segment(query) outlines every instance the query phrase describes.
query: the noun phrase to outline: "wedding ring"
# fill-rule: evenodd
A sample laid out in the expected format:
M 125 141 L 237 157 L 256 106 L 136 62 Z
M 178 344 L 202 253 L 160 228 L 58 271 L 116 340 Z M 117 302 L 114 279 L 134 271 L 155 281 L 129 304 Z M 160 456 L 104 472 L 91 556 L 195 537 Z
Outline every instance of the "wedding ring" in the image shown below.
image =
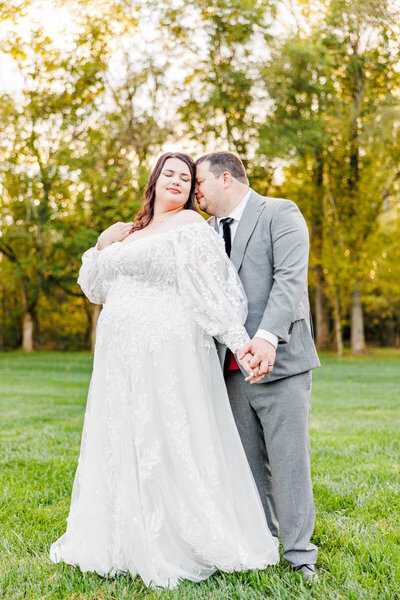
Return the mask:
M 269 363 L 268 365 L 269 367 L 273 367 L 274 365 L 274 363 Z

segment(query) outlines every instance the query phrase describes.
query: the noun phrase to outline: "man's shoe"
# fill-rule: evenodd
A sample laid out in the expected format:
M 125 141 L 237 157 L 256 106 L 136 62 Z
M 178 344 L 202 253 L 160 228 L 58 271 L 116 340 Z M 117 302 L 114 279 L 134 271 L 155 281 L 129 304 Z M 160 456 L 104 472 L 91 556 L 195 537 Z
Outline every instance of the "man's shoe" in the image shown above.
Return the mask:
M 315 569 L 315 565 L 309 564 L 304 564 L 293 567 L 294 571 L 299 572 L 302 576 L 304 581 L 314 581 L 318 579 L 318 575 Z

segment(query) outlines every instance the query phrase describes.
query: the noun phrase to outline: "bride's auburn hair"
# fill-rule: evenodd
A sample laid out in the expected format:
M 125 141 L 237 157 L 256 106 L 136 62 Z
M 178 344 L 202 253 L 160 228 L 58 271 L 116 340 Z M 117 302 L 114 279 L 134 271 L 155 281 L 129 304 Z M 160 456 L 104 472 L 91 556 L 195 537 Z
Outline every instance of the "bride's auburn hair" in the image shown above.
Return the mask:
M 131 231 L 135 231 L 143 228 L 149 225 L 154 215 L 155 193 L 156 184 L 166 161 L 170 158 L 176 158 L 182 161 L 188 166 L 191 177 L 191 186 L 188 199 L 183 208 L 197 211 L 194 194 L 195 184 L 196 165 L 192 157 L 186 154 L 177 152 L 167 152 L 160 156 L 150 176 L 145 192 L 145 200 L 143 206 L 137 214 L 132 225 Z

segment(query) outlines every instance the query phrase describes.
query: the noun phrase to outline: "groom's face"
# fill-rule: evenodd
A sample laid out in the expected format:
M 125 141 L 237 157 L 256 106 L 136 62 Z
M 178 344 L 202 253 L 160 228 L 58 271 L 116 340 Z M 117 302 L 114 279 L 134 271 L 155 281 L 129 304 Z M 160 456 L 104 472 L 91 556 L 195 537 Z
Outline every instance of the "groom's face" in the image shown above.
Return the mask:
M 224 190 L 222 176 L 217 178 L 213 174 L 209 169 L 209 161 L 205 161 L 196 166 L 196 182 L 195 193 L 198 204 L 201 210 L 213 216 L 219 216 L 220 212 L 220 208 L 223 203 L 224 195 Z

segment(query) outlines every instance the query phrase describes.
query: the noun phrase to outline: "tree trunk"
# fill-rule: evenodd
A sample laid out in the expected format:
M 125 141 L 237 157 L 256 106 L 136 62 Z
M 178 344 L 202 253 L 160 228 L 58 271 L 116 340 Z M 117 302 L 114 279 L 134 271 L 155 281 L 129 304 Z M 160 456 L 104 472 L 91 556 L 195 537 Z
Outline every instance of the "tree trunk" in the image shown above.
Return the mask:
M 343 343 L 342 330 L 341 319 L 340 302 L 339 293 L 336 289 L 335 293 L 334 306 L 334 313 L 335 333 L 337 353 L 338 356 L 343 356 Z
M 395 336 L 395 347 L 396 349 L 400 348 L 400 334 L 399 330 L 397 330 Z
M 315 312 L 316 336 L 316 347 L 320 350 L 329 349 L 331 344 L 331 334 L 329 326 L 329 318 L 328 301 L 323 286 L 320 274 L 317 274 L 315 285 L 315 298 L 314 302 Z
M 23 320 L 23 329 L 22 350 L 25 352 L 33 352 L 33 340 L 34 322 L 31 313 L 27 311 L 24 315 Z
M 98 318 L 101 310 L 101 306 L 99 305 L 93 305 L 92 310 L 91 332 L 91 349 L 94 353 L 96 334 L 96 330 Z
M 363 311 L 361 301 L 361 295 L 359 283 L 356 283 L 355 287 L 352 293 L 351 314 L 351 350 L 353 354 L 358 354 L 366 350 L 366 345 L 365 341 L 364 328 Z
M 24 310 L 22 337 L 22 344 L 21 349 L 25 352 L 32 352 L 33 350 L 34 318 L 33 320 L 32 307 L 28 303 L 27 297 L 25 289 L 24 281 L 22 277 L 20 277 L 21 300 Z

